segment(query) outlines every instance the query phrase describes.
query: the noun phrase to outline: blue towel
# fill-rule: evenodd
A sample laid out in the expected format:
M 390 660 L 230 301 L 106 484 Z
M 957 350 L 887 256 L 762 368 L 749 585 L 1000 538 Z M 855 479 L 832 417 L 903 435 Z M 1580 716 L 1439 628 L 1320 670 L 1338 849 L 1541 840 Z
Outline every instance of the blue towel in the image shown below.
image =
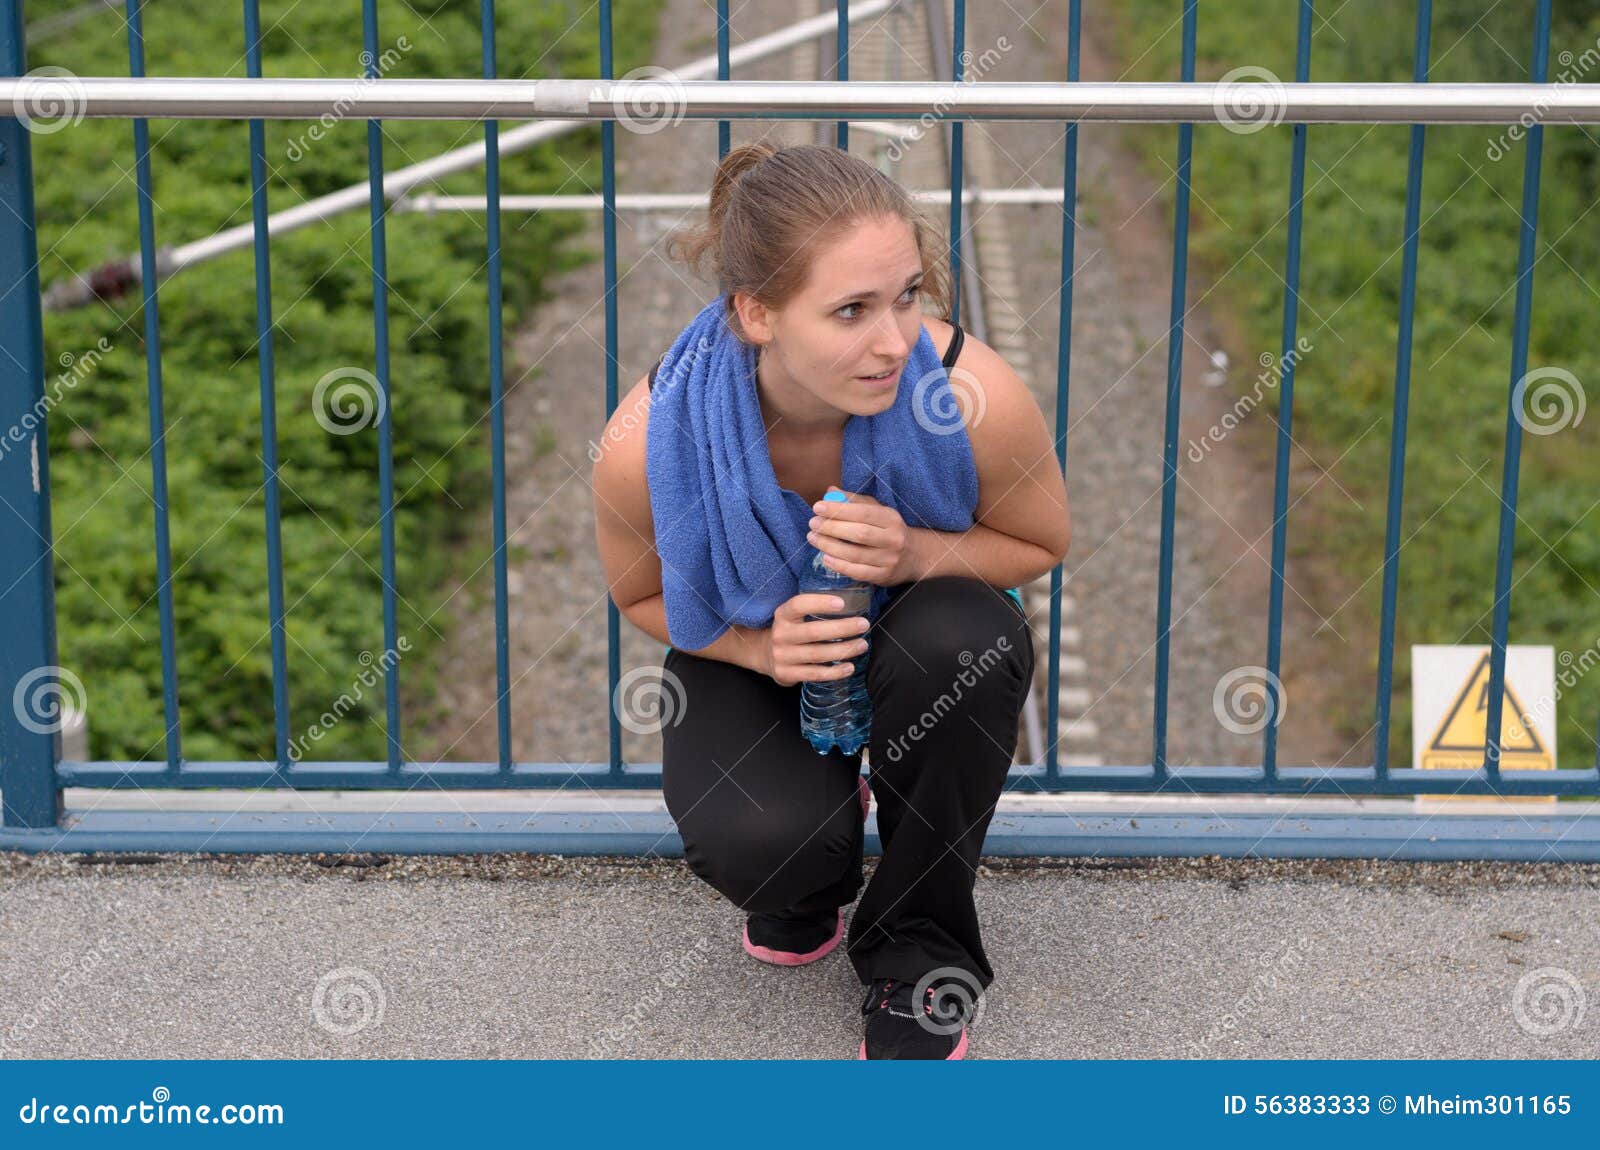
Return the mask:
M 799 576 L 812 551 L 805 538 L 813 508 L 799 493 L 779 487 L 771 464 L 756 386 L 756 350 L 740 341 L 726 324 L 724 297 L 717 297 L 696 315 L 663 358 L 652 394 L 647 433 L 646 468 L 670 641 L 680 649 L 696 650 L 713 643 L 731 624 L 768 627 L 777 607 L 798 593 Z M 966 430 L 937 349 L 924 327 L 903 371 L 893 406 L 873 416 L 850 416 L 844 427 L 841 488 L 864 493 L 897 510 L 909 526 L 960 532 L 973 526 L 979 483 Z M 870 608 L 874 619 L 888 597 L 888 588 L 876 587 Z

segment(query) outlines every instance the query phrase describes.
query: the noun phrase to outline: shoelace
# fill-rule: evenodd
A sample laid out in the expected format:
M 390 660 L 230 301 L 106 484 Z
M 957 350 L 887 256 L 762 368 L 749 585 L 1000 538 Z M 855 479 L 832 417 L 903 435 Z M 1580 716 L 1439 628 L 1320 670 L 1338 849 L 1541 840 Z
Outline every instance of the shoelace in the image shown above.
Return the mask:
M 865 1017 L 878 1010 L 886 1009 L 902 1017 L 915 1018 L 913 997 L 916 984 L 892 978 L 885 978 L 874 981 L 869 988 L 860 1010 Z M 924 991 L 921 1008 L 924 1015 L 934 1018 L 933 1001 L 936 985 L 930 984 Z M 952 1022 L 959 1007 L 953 1004 L 944 1008 L 948 1014 L 939 1022 Z

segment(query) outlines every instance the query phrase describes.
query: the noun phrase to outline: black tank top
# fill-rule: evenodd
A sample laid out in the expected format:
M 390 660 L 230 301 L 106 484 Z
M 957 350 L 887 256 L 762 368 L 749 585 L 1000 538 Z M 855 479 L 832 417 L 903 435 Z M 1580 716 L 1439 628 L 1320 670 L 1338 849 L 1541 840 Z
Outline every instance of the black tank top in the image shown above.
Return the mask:
M 941 361 L 947 372 L 955 364 L 964 343 L 964 332 L 959 324 L 953 324 L 954 333 L 950 344 L 943 356 Z M 663 355 L 650 370 L 648 382 L 649 389 L 653 391 L 656 374 L 664 359 Z

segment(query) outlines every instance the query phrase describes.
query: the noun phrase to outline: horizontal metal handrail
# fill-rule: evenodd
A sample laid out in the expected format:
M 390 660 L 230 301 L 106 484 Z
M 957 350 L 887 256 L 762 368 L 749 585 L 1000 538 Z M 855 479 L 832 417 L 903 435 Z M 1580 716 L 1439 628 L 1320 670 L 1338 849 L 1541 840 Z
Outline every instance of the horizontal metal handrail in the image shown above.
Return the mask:
M 814 120 L 918 118 L 1165 123 L 1249 122 L 1275 123 L 1429 124 L 1600 123 L 1600 85 L 1528 84 L 1190 82 L 1186 83 L 997 82 L 993 83 L 750 81 L 679 80 L 669 75 L 637 80 L 307 79 L 74 77 L 37 75 L 0 80 L 0 107 L 20 117 L 30 108 L 48 109 L 52 117 L 200 119 L 316 119 L 326 116 L 394 120 L 613 120 L 653 123 L 708 119 Z

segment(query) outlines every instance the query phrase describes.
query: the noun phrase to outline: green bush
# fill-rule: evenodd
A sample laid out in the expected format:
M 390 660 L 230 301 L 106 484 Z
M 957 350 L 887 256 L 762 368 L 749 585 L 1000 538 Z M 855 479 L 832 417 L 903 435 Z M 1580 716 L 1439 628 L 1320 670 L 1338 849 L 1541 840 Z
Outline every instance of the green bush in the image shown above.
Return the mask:
M 271 759 L 274 753 L 254 260 L 249 247 L 175 275 L 158 290 L 178 673 L 185 759 Z M 377 431 L 332 435 L 313 416 L 314 385 L 335 368 L 374 368 L 373 280 L 366 207 L 274 239 L 271 259 L 291 733 L 302 731 L 355 684 L 367 658 L 383 653 Z M 94 758 L 161 759 L 165 753 L 143 306 L 137 294 L 45 317 L 46 373 L 61 372 L 62 399 L 49 420 L 60 661 L 86 683 Z M 485 221 L 480 213 L 394 214 L 386 222 L 399 632 L 410 640 L 399 674 L 420 676 L 444 626 L 442 583 L 463 514 L 488 494 L 488 310 Z M 32 138 L 42 280 L 47 284 L 139 248 L 132 126 L 125 120 L 85 120 L 69 129 Z M 242 121 L 151 121 L 156 244 L 178 245 L 251 220 L 249 129 Z M 482 75 L 477 0 L 379 4 L 379 55 L 390 51 L 390 78 Z M 361 76 L 361 5 L 318 5 L 279 0 L 262 4 L 264 75 L 271 77 Z M 499 76 L 598 75 L 598 17 L 590 4 L 571 2 L 498 5 Z M 367 178 L 367 122 L 348 119 L 310 140 L 310 121 L 267 121 L 265 134 L 272 211 Z M 241 5 L 164 0 L 143 14 L 149 75 L 245 75 Z M 505 217 L 502 247 L 506 330 L 541 298 L 541 282 L 583 258 L 562 249 L 582 220 L 558 213 Z M 598 127 L 594 126 L 503 160 L 505 193 L 579 192 L 600 186 Z M 80 75 L 127 75 L 129 63 L 123 21 L 109 12 L 32 48 L 29 67 L 56 66 Z M 459 122 L 395 122 L 384 125 L 384 162 L 389 171 L 483 137 L 482 126 Z M 385 755 L 382 683 L 306 757 L 368 760 Z M 659 0 L 617 0 L 615 12 L 617 75 L 647 59 Z M 482 195 L 482 168 L 451 176 L 427 191 Z M 73 5 L 29 5 L 30 20 Z
M 1409 645 L 1489 642 L 1510 365 L 1524 149 L 1501 128 L 1435 125 L 1427 130 L 1405 493 L 1396 657 L 1396 705 L 1391 761 L 1410 763 Z M 1309 135 L 1299 332 L 1316 346 L 1297 367 L 1293 434 L 1349 495 L 1323 480 L 1291 514 L 1288 539 L 1293 556 L 1333 566 L 1353 599 L 1334 623 L 1375 674 L 1409 127 L 1311 125 Z M 1590 418 L 1555 435 L 1524 434 L 1509 641 L 1554 644 L 1560 662 L 1600 646 L 1600 419 Z M 1206 305 L 1239 320 L 1252 353 L 1279 350 L 1291 129 L 1282 125 L 1246 135 L 1200 125 L 1194 134 L 1192 253 L 1201 279 L 1219 284 Z M 1588 217 L 1600 191 L 1595 136 L 1586 128 L 1550 125 L 1546 130 L 1529 369 L 1552 365 L 1573 373 L 1592 398 L 1600 373 L 1594 318 L 1600 231 Z M 1448 0 L 1434 5 L 1432 77 L 1434 81 L 1527 82 L 1532 40 L 1532 5 L 1491 6 Z M 1319 5 L 1310 76 L 1315 81 L 1406 81 L 1412 79 L 1413 5 Z M 1294 76 L 1295 6 L 1259 0 L 1199 8 L 1197 78 L 1211 81 L 1244 64 L 1265 67 L 1286 80 Z M 1133 0 L 1118 10 L 1116 34 L 1132 81 L 1177 79 L 1180 47 L 1180 0 Z M 1557 5 L 1549 78 L 1591 83 L 1600 25 L 1600 3 Z M 1562 695 L 1559 733 L 1563 766 L 1593 764 L 1600 676 L 1587 676 Z M 1129 132 L 1170 199 L 1173 131 Z M 1333 719 L 1354 739 L 1370 730 L 1373 701 L 1369 690 L 1343 702 Z M 1272 422 L 1263 418 L 1253 432 L 1271 442 Z M 1297 659 L 1292 636 L 1286 639 L 1285 666 Z

